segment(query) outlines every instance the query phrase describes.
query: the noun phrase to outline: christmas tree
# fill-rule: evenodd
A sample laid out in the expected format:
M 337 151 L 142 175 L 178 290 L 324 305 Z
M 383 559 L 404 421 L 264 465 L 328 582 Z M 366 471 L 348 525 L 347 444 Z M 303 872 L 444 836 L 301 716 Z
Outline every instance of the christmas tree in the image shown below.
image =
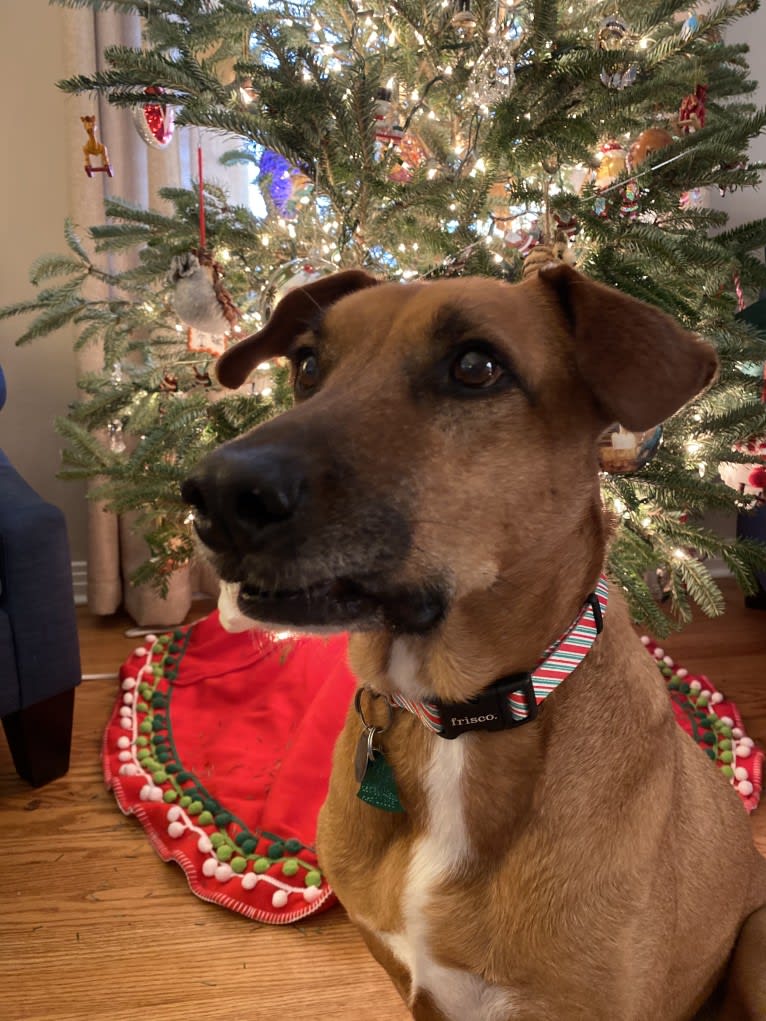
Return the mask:
M 734 445 L 766 432 L 766 412 L 752 366 L 764 362 L 766 344 L 736 312 L 766 285 L 766 269 L 756 255 L 766 243 L 766 219 L 726 230 L 726 215 L 706 204 L 708 192 L 755 186 L 761 167 L 748 162 L 748 142 L 766 126 L 766 112 L 754 109 L 745 47 L 724 42 L 725 25 L 755 9 L 751 0 L 736 0 L 696 14 L 676 0 L 636 0 L 621 13 L 613 2 L 530 0 L 325 0 L 263 4 L 237 0 L 58 0 L 66 6 L 106 7 L 139 15 L 145 32 L 142 49 L 115 47 L 106 52 L 109 70 L 59 83 L 69 93 L 95 92 L 143 117 L 142 128 L 161 141 L 172 111 L 176 124 L 216 129 L 235 138 L 225 160 L 249 163 L 261 204 L 236 207 L 221 189 L 199 181 L 190 189 L 162 189 L 172 216 L 112 199 L 85 244 L 72 224 L 65 228 L 69 254 L 41 257 L 31 271 L 40 293 L 1 314 L 37 313 L 20 344 L 74 321 L 82 344 L 101 343 L 104 369 L 80 381 L 85 397 L 59 426 L 67 441 L 64 474 L 101 479 L 94 493 L 117 511 L 139 510 L 152 555 L 138 577 L 160 580 L 194 553 L 178 485 L 202 454 L 285 406 L 290 394 L 282 372 L 264 366 L 246 392 L 223 395 L 213 378 L 212 357 L 228 343 L 260 326 L 284 290 L 337 268 L 357 266 L 398 281 L 471 273 L 517 280 L 555 258 L 666 311 L 716 344 L 722 364 L 719 382 L 660 429 L 637 437 L 616 426 L 603 441 L 603 495 L 622 521 L 609 558 L 612 577 L 626 588 L 636 618 L 661 635 L 669 626 L 652 583 L 657 577 L 677 621 L 688 620 L 693 602 L 712 615 L 722 609 L 722 598 L 703 561 L 720 556 L 747 592 L 766 558 L 759 544 L 724 540 L 699 524 L 709 508 L 745 510 L 754 498 L 720 483 L 718 464 L 753 460 Z M 102 268 L 106 254 L 133 250 L 136 267 L 118 274 Z M 84 284 L 95 278 L 112 288 L 103 301 L 90 297 Z

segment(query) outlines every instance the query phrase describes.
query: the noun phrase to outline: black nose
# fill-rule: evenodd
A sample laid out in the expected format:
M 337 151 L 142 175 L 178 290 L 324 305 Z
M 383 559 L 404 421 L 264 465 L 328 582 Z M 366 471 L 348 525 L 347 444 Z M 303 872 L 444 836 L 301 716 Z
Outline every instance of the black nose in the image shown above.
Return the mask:
M 217 449 L 202 461 L 193 475 L 182 483 L 181 496 L 195 510 L 195 525 L 202 540 L 215 551 L 237 550 L 246 551 L 273 526 L 284 523 L 294 515 L 307 489 L 308 462 L 302 454 L 274 447 L 240 448 L 234 445 Z

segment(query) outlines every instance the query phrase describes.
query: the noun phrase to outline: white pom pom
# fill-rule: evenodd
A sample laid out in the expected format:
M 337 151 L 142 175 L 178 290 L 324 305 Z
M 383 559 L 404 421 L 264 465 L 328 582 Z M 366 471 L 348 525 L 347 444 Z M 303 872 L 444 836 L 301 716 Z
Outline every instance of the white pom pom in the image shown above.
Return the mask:
M 167 818 L 168 822 L 173 822 L 181 819 L 182 815 L 182 811 L 180 807 L 176 805 L 172 805 L 168 810 L 167 814 Z
M 731 717 L 727 716 L 720 716 L 720 720 L 722 724 L 729 727 L 733 726 L 733 721 Z
M 303 897 L 306 902 L 311 903 L 318 899 L 321 895 L 321 890 L 315 886 L 309 886 L 303 892 Z
M 654 650 L 653 654 L 657 660 L 662 660 L 665 654 L 664 650 L 658 647 Z
M 745 759 L 751 756 L 752 751 L 751 747 L 741 742 L 736 746 L 735 753 L 737 758 L 741 758 Z
M 161 788 L 157 787 L 152 787 L 151 790 L 150 800 L 154 802 L 159 802 L 163 800 L 163 792 Z
M 226 882 L 231 879 L 234 874 L 231 866 L 227 863 L 221 863 L 217 865 L 214 873 L 216 880 L 222 883 Z
M 152 787 L 146 783 L 141 789 L 139 793 L 139 796 L 142 801 L 150 801 L 151 797 Z
M 651 640 L 648 636 L 644 635 L 643 634 L 640 638 L 641 643 L 646 646 L 650 645 Z
M 175 821 L 170 823 L 167 829 L 169 836 L 173 838 L 178 838 L 184 834 L 186 828 L 182 822 Z
M 733 727 L 732 734 L 733 738 L 739 740 L 744 736 L 744 731 L 738 727 Z
M 698 680 L 694 680 L 689 683 L 690 691 L 695 694 L 701 690 L 701 684 Z
M 134 649 L 134 655 L 142 657 L 146 657 L 149 653 L 149 650 L 143 646 L 139 646 Z
M 241 884 L 244 890 L 251 890 L 257 885 L 258 877 L 255 873 L 249 872 L 241 876 Z
M 119 715 L 122 717 L 130 717 L 132 714 L 132 710 L 129 706 L 121 705 L 119 711 Z
M 125 692 L 122 699 L 125 706 L 132 706 L 135 700 L 135 695 L 131 692 Z
M 129 750 L 119 751 L 118 757 L 119 761 L 123 762 L 127 762 L 131 761 L 133 757 L 131 752 Z
M 277 890 L 272 897 L 272 906 L 279 909 L 284 908 L 288 902 L 288 895 L 286 891 L 282 890 Z
M 208 858 L 203 862 L 202 869 L 202 874 L 211 879 L 215 874 L 219 864 L 215 858 Z
M 743 780 L 737 783 L 737 789 L 740 794 L 747 797 L 753 793 L 754 787 L 752 783 L 748 780 Z
M 673 659 L 668 655 L 665 655 L 663 659 L 664 664 L 670 667 L 673 667 L 674 663 Z
M 117 741 L 117 747 L 121 749 L 125 749 L 130 748 L 131 744 L 131 740 L 126 736 L 120 736 Z
M 124 691 L 129 691 L 133 690 L 137 686 L 137 682 L 136 678 L 132 677 L 126 677 L 122 682 L 121 686 Z
M 147 646 L 152 647 L 157 641 L 157 635 L 153 634 L 149 634 L 145 636 L 145 642 Z
M 720 692 L 716 691 L 711 694 L 710 700 L 712 704 L 721 704 L 724 700 L 724 695 Z
M 137 775 L 139 771 L 138 767 L 132 763 L 126 763 L 119 767 L 119 775 L 132 776 Z
M 685 668 L 680 668 L 676 671 L 676 675 L 681 679 L 682 679 L 688 676 L 688 670 Z
M 132 718 L 124 716 L 120 718 L 120 724 L 123 729 L 132 729 Z
M 734 770 L 734 777 L 737 781 L 750 779 L 749 778 L 748 770 L 743 767 L 736 767 Z
M 749 747 L 752 748 L 754 747 L 754 741 L 751 737 L 747 736 L 741 736 L 740 743 Z
M 213 847 L 209 838 L 205 833 L 198 838 L 197 846 L 199 851 L 204 854 L 211 854 Z

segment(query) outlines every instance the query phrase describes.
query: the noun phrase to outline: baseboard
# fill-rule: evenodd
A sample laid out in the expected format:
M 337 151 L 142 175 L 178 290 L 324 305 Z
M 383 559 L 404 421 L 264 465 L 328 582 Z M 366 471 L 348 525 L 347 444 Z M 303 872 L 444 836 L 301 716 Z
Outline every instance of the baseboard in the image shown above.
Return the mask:
M 73 588 L 75 605 L 85 605 L 87 602 L 87 561 L 72 561 L 71 567 L 72 571 Z

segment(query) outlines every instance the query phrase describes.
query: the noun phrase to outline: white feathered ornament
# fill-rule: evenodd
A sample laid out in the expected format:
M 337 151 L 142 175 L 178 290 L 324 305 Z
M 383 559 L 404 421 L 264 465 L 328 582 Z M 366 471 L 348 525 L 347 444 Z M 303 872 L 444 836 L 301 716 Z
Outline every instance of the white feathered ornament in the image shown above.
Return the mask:
M 230 294 L 223 284 L 221 267 L 205 249 L 197 249 L 173 257 L 168 275 L 169 282 L 174 285 L 173 303 L 178 318 L 187 325 L 199 331 L 215 336 L 219 336 L 231 329 L 238 321 L 240 314 Z

